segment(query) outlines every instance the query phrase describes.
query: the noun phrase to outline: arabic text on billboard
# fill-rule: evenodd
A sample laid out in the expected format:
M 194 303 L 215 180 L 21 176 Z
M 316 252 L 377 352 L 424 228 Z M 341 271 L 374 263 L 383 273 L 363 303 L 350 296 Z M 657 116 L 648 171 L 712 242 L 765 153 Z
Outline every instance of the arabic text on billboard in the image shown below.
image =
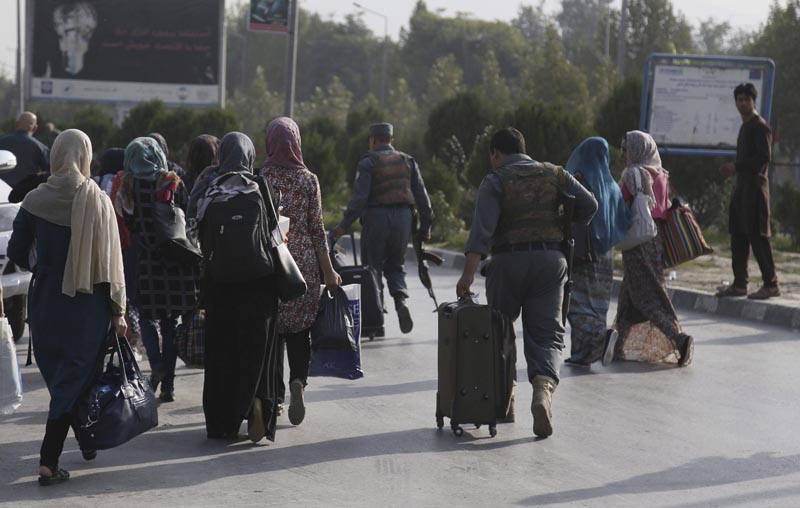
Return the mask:
M 250 0 L 249 23 L 249 30 L 255 31 L 288 32 L 288 24 L 289 2 L 295 0 Z
M 201 104 L 217 104 L 219 99 L 220 0 L 90 0 L 84 1 L 30 0 L 33 19 L 30 93 L 32 98 L 121 102 L 135 102 L 159 98 L 168 103 Z

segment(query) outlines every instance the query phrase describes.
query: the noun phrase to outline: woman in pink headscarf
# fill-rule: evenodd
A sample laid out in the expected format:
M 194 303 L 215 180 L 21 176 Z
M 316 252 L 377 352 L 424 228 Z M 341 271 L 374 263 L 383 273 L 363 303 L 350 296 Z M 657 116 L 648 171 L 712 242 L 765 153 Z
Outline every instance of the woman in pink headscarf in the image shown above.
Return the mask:
M 339 286 L 342 278 L 335 271 L 330 261 L 322 214 L 321 194 L 317 176 L 309 171 L 303 161 L 299 129 L 295 122 L 286 116 L 273 120 L 268 126 L 266 132 L 266 148 L 268 156 L 261 173 L 281 194 L 282 215 L 290 218 L 288 247 L 310 288 L 320 287 L 320 268 L 327 286 Z M 311 351 L 310 330 L 318 311 L 319 293 L 310 289 L 301 299 L 281 304 L 279 309 L 278 332 L 281 341 L 285 342 L 290 369 L 289 384 L 291 398 L 288 414 L 290 422 L 298 426 L 306 415 L 303 394 L 307 384 L 308 370 Z M 278 363 L 280 383 L 278 390 L 279 401 L 284 393 L 282 352 L 284 347 L 280 344 L 281 358 Z

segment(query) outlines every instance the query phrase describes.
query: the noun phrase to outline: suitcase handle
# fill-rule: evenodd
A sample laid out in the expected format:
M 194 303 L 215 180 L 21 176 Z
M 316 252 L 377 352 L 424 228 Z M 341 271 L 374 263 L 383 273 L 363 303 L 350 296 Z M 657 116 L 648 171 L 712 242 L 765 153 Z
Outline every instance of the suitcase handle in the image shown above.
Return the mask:
M 357 254 L 356 249 L 356 244 L 354 234 L 352 231 L 349 234 L 351 241 L 352 250 L 354 259 L 354 266 L 359 266 Z M 333 231 L 329 231 L 328 236 L 328 241 L 329 245 L 330 253 L 333 253 L 335 245 L 337 241 L 333 239 Z

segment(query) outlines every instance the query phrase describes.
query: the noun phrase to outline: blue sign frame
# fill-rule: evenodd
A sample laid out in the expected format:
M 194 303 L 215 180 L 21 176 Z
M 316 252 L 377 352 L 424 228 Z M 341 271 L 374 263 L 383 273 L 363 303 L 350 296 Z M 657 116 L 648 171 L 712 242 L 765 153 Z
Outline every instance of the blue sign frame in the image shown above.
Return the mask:
M 641 105 L 639 129 L 645 132 L 649 132 L 649 122 L 653 92 L 652 83 L 656 64 L 672 63 L 676 65 L 699 64 L 707 66 L 728 67 L 761 67 L 765 70 L 764 82 L 760 94 L 763 100 L 763 107 L 758 111 L 766 122 L 770 122 L 774 86 L 775 64 L 770 58 L 736 57 L 655 53 L 648 56 L 644 65 L 644 82 Z M 735 156 L 735 150 L 725 149 L 716 149 L 709 147 L 659 146 L 659 152 L 666 154 L 713 156 Z

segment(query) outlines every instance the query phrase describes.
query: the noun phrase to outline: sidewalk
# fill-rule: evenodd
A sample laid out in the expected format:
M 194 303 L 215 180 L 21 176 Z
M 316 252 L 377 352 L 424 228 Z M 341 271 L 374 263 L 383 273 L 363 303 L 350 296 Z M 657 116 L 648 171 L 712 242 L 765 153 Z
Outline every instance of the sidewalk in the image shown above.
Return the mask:
M 721 248 L 714 253 L 674 268 L 676 279 L 668 282 L 668 288 L 673 304 L 677 309 L 698 311 L 728 317 L 800 330 L 800 254 L 781 252 L 774 252 L 780 283 L 782 296 L 764 301 L 758 301 L 745 298 L 718 298 L 713 295 L 722 281 L 732 281 L 729 249 Z M 442 267 L 460 270 L 464 267 L 464 253 L 430 247 L 430 250 L 438 253 L 446 259 Z M 617 252 L 615 256 L 615 277 L 613 295 L 618 294 L 622 276 L 621 264 L 621 254 Z M 758 278 L 759 268 L 752 258 L 750 264 L 751 283 L 750 290 L 755 291 L 760 285 Z M 408 247 L 407 260 L 416 264 L 416 257 L 413 248 Z

